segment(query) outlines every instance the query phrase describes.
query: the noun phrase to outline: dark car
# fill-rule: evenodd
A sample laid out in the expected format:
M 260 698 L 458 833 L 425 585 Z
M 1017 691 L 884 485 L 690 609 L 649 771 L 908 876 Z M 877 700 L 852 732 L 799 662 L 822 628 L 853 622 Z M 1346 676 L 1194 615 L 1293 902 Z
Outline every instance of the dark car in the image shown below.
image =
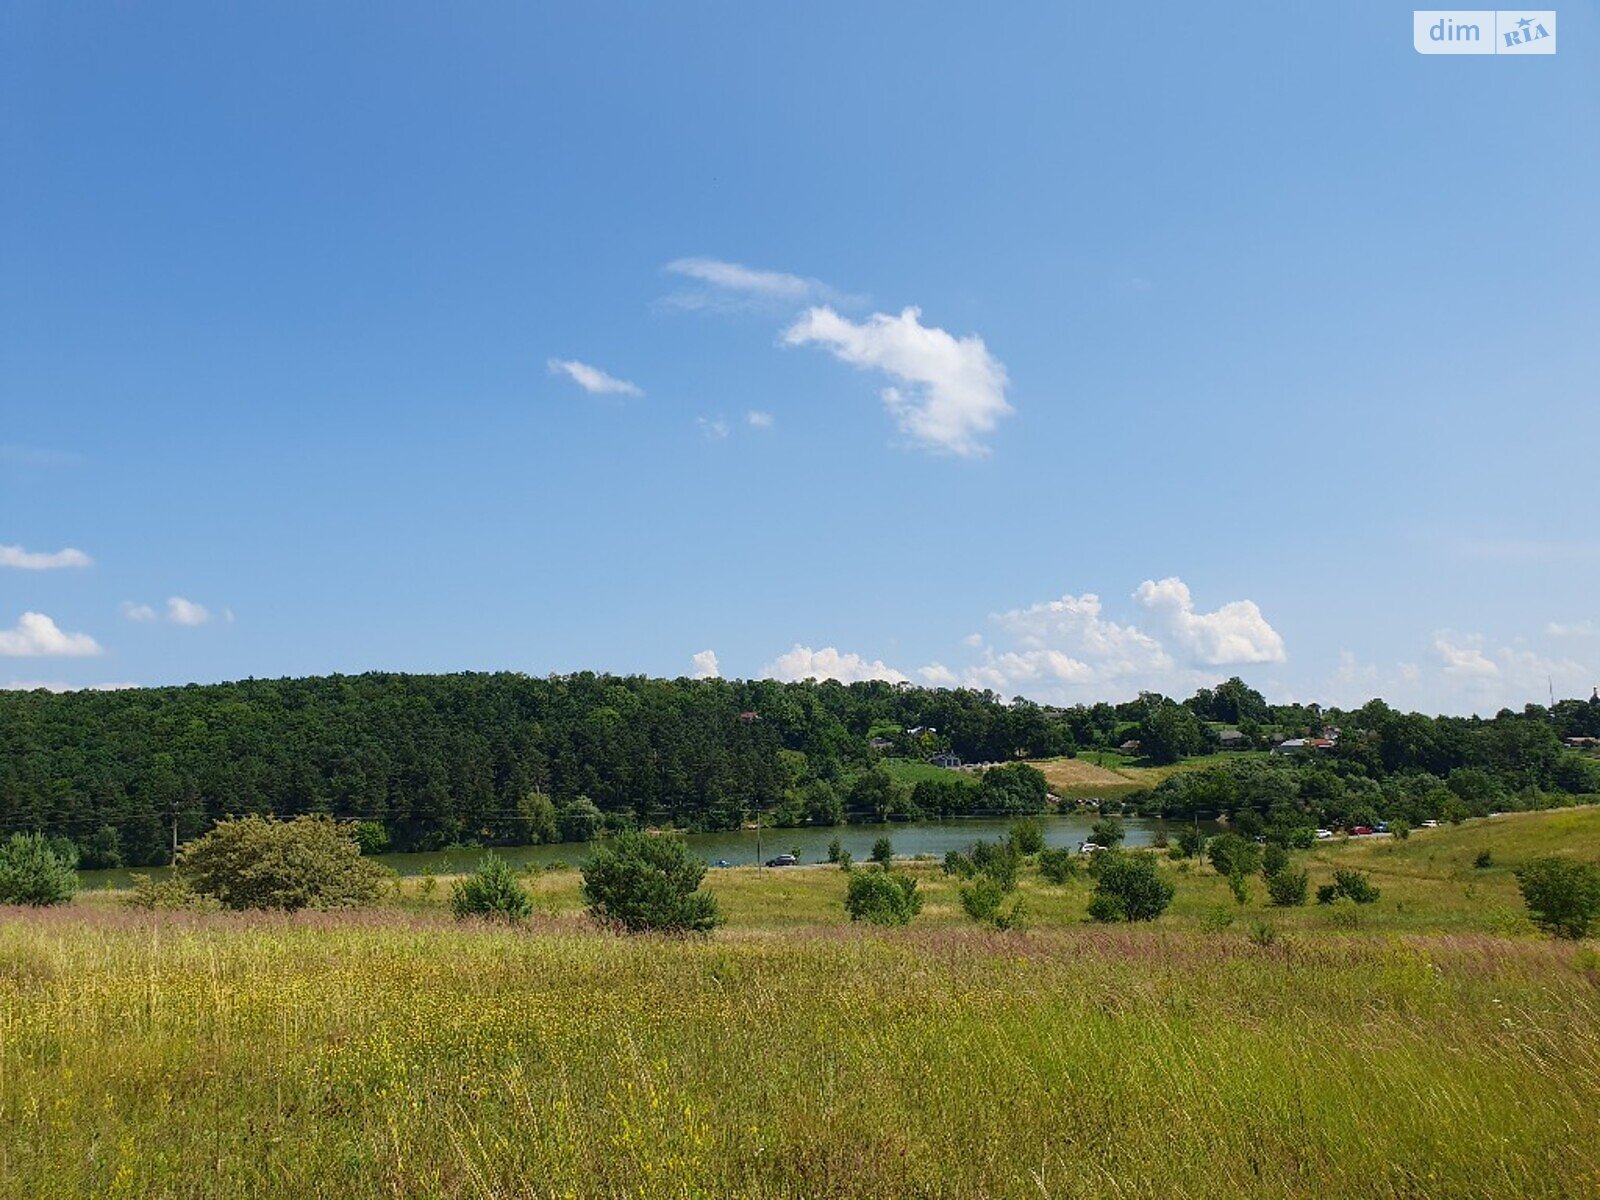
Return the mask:
M 798 865 L 798 858 L 793 854 L 781 854 L 765 862 L 766 867 L 782 867 Z

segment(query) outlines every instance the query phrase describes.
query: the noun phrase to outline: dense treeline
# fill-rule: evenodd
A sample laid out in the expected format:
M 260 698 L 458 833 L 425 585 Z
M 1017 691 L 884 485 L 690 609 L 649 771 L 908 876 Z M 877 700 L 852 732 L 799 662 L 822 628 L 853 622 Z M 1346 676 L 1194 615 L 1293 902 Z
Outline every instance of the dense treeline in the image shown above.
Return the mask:
M 1004 706 L 985 693 L 896 688 L 888 683 L 677 681 L 586 674 L 544 679 L 508 674 L 338 676 L 70 694 L 0 692 L 0 831 L 39 830 L 73 838 L 88 865 L 166 862 L 174 836 L 186 841 L 228 814 L 320 812 L 381 823 L 395 849 L 430 849 L 459 842 L 531 841 L 551 833 L 549 806 L 556 806 L 555 835 L 584 836 L 598 820 L 611 827 L 660 822 L 690 828 L 734 828 L 754 810 L 789 810 L 807 785 L 823 819 L 842 819 L 853 781 L 874 756 L 866 743 L 871 726 L 935 726 L 929 745 L 981 760 L 1071 749 L 1036 705 Z
M 990 771 L 981 781 L 959 774 L 909 787 L 877 769 L 873 738 L 900 756 L 950 751 L 968 761 L 1005 762 L 1142 739 L 1152 760 L 1167 761 L 1214 748 L 1219 722 L 1247 730 L 1254 745 L 1343 723 L 1338 749 L 1279 773 L 1293 785 L 1263 802 L 1305 805 L 1322 792 L 1378 787 L 1489 792 L 1596 790 L 1595 765 L 1560 746 L 1561 737 L 1600 734 L 1600 703 L 1570 702 L 1480 721 L 1396 713 L 1377 702 L 1348 715 L 1307 706 L 1273 707 L 1236 679 L 1180 703 L 1150 695 L 1125 704 L 1056 709 L 967 690 L 938 690 L 883 683 L 661 680 L 586 674 L 540 679 L 511 674 L 335 676 L 109 692 L 0 692 L 0 833 L 31 829 L 73 839 L 87 866 L 165 862 L 175 837 L 188 841 L 226 815 L 323 813 L 368 822 L 376 843 L 399 849 L 584 837 L 599 829 L 663 823 L 687 829 L 735 827 L 757 811 L 782 824 L 1040 810 L 1046 802 L 1041 778 L 1031 770 Z M 1199 800 L 1167 794 L 1154 802 L 1175 812 L 1231 807 L 1226 793 Z

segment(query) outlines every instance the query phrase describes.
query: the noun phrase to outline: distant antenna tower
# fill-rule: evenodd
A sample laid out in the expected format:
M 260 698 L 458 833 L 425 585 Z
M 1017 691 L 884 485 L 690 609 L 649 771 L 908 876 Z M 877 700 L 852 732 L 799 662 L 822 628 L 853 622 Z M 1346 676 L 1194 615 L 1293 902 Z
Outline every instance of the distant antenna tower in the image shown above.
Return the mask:
M 1553 689 L 1553 677 L 1547 674 L 1547 683 L 1549 687 L 1550 707 L 1553 710 L 1555 706 L 1555 699 Z

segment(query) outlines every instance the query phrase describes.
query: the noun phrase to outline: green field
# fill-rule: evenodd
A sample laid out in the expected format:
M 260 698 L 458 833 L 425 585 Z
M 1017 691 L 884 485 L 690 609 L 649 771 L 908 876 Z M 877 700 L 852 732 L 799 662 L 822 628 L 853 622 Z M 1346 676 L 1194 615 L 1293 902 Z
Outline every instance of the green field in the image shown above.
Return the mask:
M 1179 890 L 1172 911 L 1149 927 L 1085 925 L 1090 883 L 1023 885 L 1035 922 L 1027 934 L 985 933 L 961 916 L 953 886 L 931 866 L 917 866 L 929 904 L 909 931 L 870 933 L 843 920 L 843 875 L 830 868 L 712 874 L 730 922 L 710 939 L 624 938 L 596 931 L 581 914 L 575 872 L 533 876 L 540 912 L 524 929 L 456 924 L 419 879 L 380 909 L 348 915 L 143 915 L 101 891 L 54 911 L 0 910 L 0 1194 L 7 1197 L 1080 1196 L 1440 1197 L 1593 1196 L 1600 1190 L 1600 953 L 1535 935 L 1522 913 L 1510 865 L 1547 850 L 1600 860 L 1600 810 L 1572 810 L 1484 819 L 1391 841 L 1325 844 L 1307 856 L 1314 886 L 1347 864 L 1369 870 L 1383 896 L 1355 915 L 1318 906 L 1286 911 L 1236 904 L 1224 880 L 1197 865 L 1163 863 Z M 1499 865 L 1472 866 L 1483 848 Z

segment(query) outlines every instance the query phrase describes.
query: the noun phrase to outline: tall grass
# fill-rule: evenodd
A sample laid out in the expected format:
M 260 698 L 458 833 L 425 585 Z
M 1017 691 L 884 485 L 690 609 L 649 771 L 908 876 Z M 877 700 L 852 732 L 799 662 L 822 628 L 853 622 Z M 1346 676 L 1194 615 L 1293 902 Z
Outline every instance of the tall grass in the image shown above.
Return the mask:
M 882 937 L 850 931 L 676 941 L 539 929 L 521 932 L 401 917 L 167 918 L 81 911 L 8 918 L 0 929 L 0 1183 L 8 1196 L 1116 1195 L 1155 1196 L 1586 1195 L 1600 1182 L 1600 992 L 1570 948 L 1533 940 L 1327 938 L 1261 948 L 1238 936 L 1099 929 L 1016 938 L 951 929 Z
M 1465 916 L 1515 884 L 1469 867 L 1481 844 L 1507 861 L 1550 840 L 1587 845 L 1600 823 L 1545 825 L 1547 814 L 1319 851 L 1312 873 L 1358 862 L 1385 891 L 1356 931 L 1332 925 L 1325 909 L 1266 914 L 1279 928 L 1269 945 L 1209 916 L 1233 901 L 1215 872 L 1164 866 L 1180 886 L 1175 912 L 1148 929 L 1081 925 L 1087 883 L 1030 892 L 1045 918 L 1026 936 L 983 933 L 960 918 L 947 884 L 929 871 L 930 905 L 912 931 L 885 935 L 842 926 L 843 874 L 827 870 L 717 875 L 731 927 L 707 940 L 611 937 L 575 917 L 566 876 L 537 879 L 539 915 L 523 929 L 451 922 L 417 895 L 375 913 L 282 917 L 135 913 L 99 900 L 45 913 L 0 909 L 0 1197 L 261 1197 L 825 1196 L 1404 1197 L 1592 1196 L 1600 1192 L 1600 956 Z

